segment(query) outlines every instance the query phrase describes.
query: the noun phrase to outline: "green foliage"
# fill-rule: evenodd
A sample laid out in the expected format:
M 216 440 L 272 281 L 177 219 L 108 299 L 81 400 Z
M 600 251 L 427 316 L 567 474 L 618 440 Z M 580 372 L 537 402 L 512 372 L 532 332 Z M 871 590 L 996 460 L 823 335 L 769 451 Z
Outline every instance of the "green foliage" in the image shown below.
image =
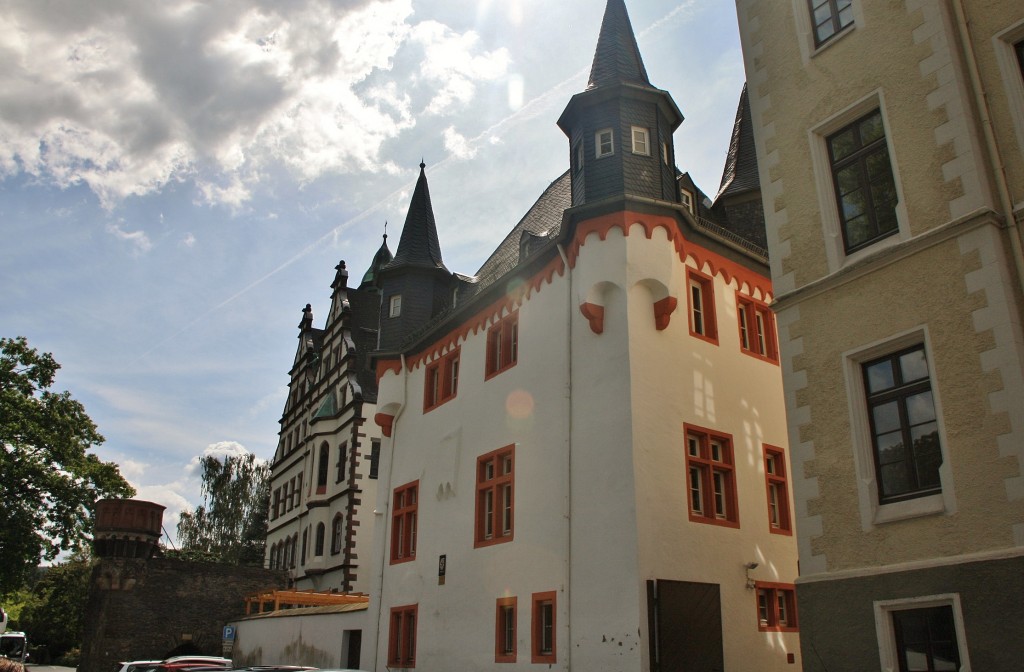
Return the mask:
M 84 617 L 88 597 L 92 563 L 86 554 L 77 554 L 67 562 L 50 567 L 32 589 L 33 599 L 25 604 L 20 614 L 19 625 L 28 635 L 31 645 L 45 651 L 50 658 L 61 658 L 81 646 L 84 629 Z
M 208 455 L 201 460 L 203 503 L 192 512 L 182 512 L 177 529 L 182 551 L 211 553 L 223 562 L 240 565 L 260 566 L 263 562 L 269 501 L 269 468 L 265 463 L 257 462 L 253 453 L 240 456 L 228 456 L 223 459 Z
M 104 440 L 82 406 L 67 392 L 49 391 L 59 366 L 49 353 L 39 353 L 28 345 L 25 338 L 0 339 L 0 503 L 0 595 L 19 589 L 41 560 L 52 560 L 62 551 L 81 550 L 88 542 L 96 500 L 110 497 L 131 497 L 135 492 L 120 474 L 116 463 L 102 462 L 87 450 Z

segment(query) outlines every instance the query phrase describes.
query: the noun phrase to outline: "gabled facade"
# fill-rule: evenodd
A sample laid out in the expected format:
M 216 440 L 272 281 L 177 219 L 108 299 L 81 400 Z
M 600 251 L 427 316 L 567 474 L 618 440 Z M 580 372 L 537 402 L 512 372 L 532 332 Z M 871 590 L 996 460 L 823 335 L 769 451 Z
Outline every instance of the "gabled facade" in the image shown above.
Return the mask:
M 362 664 L 363 669 L 536 669 L 537 665 L 576 670 L 792 670 L 799 661 L 799 622 L 793 584 L 797 571 L 786 428 L 768 264 L 763 250 L 726 227 L 699 216 L 715 209 L 683 204 L 671 134 L 683 118 L 669 94 L 650 85 L 622 0 L 608 1 L 588 89 L 572 99 L 558 122 L 568 138 L 569 170 L 553 182 L 472 278 L 449 273 L 441 261 L 423 166 L 396 258 L 381 273 L 381 347 L 374 356 L 379 385 L 375 418 L 383 434 L 376 507 L 375 570 Z M 408 322 L 385 323 L 406 316 L 411 302 L 419 309 Z M 398 294 L 401 313 L 393 316 L 390 297 Z
M 377 383 L 368 366 L 368 356 L 377 343 L 377 317 L 381 301 L 376 283 L 381 269 L 392 259 L 385 240 L 359 288 L 350 290 L 345 262 L 338 264 L 332 286 L 331 307 L 323 330 L 314 327 L 311 305 L 305 307 L 299 327 L 299 342 L 290 374 L 289 391 L 281 421 L 280 441 L 271 466 L 271 490 L 266 563 L 269 568 L 290 570 L 294 587 L 301 589 L 367 592 L 372 564 L 367 564 L 375 520 L 371 510 L 376 497 L 377 461 L 380 445 L 379 428 L 367 419 L 373 417 Z
M 865 0 L 737 0 L 767 224 L 790 427 L 801 573 L 797 586 L 806 670 L 1018 670 L 1024 657 L 1020 598 L 1024 591 L 1024 260 L 1021 229 L 1024 212 L 1024 6 L 1012 0 L 872 2 Z

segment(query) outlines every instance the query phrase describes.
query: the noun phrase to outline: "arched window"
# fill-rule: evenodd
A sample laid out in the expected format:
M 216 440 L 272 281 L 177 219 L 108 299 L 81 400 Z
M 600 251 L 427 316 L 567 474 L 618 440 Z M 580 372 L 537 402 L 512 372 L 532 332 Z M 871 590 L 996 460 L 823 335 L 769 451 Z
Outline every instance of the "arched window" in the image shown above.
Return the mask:
M 337 466 L 337 473 L 336 482 L 340 483 L 344 481 L 345 477 L 347 454 L 347 443 L 343 443 L 339 446 Z
M 275 565 L 277 557 L 277 548 L 276 544 L 271 546 L 269 556 L 268 564 L 270 569 L 275 569 Z
M 325 526 L 323 522 L 317 524 L 315 540 L 315 549 L 314 551 L 316 556 L 322 556 L 324 553 L 325 531 Z
M 324 494 L 326 491 L 326 487 L 328 475 L 329 446 L 326 442 L 321 445 L 319 459 L 317 482 L 317 494 Z
M 308 528 L 303 530 L 302 537 L 302 542 L 300 563 L 303 567 L 305 565 L 307 552 L 308 542 Z
M 335 516 L 332 526 L 331 553 L 336 555 L 340 553 L 342 549 L 344 533 L 344 517 L 340 513 Z

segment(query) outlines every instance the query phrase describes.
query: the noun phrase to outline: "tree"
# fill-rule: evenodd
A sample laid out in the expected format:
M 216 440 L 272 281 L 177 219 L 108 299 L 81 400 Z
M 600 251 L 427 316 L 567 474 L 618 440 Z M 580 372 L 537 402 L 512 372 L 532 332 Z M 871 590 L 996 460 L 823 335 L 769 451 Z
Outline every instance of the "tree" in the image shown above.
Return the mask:
M 77 553 L 66 562 L 49 567 L 32 589 L 33 599 L 27 602 L 20 614 L 19 627 L 31 634 L 31 644 L 40 648 L 45 647 L 46 656 L 52 660 L 60 659 L 70 652 L 75 658 L 83 639 L 85 611 L 88 599 L 92 564 L 88 555 L 84 553 Z M 41 659 L 34 662 L 46 662 Z
M 201 458 L 203 503 L 192 512 L 182 512 L 177 529 L 182 551 L 186 553 L 208 553 L 225 563 L 258 566 L 263 564 L 269 500 L 269 469 L 265 462 L 257 462 L 254 454 L 224 456 L 223 460 L 215 455 Z
M 132 497 L 134 490 L 121 475 L 116 464 L 101 460 L 88 450 L 104 440 L 80 403 L 73 399 L 68 391 L 54 392 L 49 389 L 60 366 L 49 353 L 39 353 L 28 345 L 24 337 L 0 340 L 0 514 L 0 596 L 21 586 L 41 560 L 52 560 L 61 552 L 81 549 L 87 544 L 93 527 L 95 502 L 106 497 Z

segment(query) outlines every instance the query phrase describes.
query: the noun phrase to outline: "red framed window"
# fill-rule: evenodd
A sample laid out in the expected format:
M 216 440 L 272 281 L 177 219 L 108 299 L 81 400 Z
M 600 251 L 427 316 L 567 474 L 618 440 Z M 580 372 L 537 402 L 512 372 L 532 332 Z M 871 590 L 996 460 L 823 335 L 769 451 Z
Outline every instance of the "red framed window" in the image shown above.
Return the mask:
M 491 326 L 487 333 L 487 340 L 486 379 L 498 374 L 515 365 L 518 357 L 518 310 L 506 316 Z
M 393 499 L 392 520 L 391 555 L 391 564 L 409 561 L 415 559 L 417 538 L 418 480 L 395 489 Z
M 514 444 L 478 457 L 477 470 L 475 532 L 475 548 L 512 541 L 514 532 Z
M 778 534 L 792 535 L 792 529 L 788 490 L 788 482 L 785 455 L 784 451 L 780 448 L 764 444 L 763 448 L 769 525 L 770 532 Z
M 737 294 L 737 311 L 741 349 L 746 353 L 761 359 L 778 363 L 778 353 L 774 315 L 767 305 Z
M 689 270 L 687 276 L 687 292 L 689 303 L 689 326 L 691 335 L 718 345 L 718 336 L 714 297 L 714 284 L 712 278 L 694 270 Z
M 755 582 L 755 587 L 757 606 L 758 630 L 763 631 L 798 631 L 798 625 L 795 594 L 795 587 L 790 584 Z
M 496 607 L 495 634 L 495 663 L 516 663 L 517 645 L 517 597 L 512 597 L 497 598 Z
M 732 436 L 687 424 L 685 427 L 689 517 L 691 521 L 735 527 L 739 527 L 739 522 Z
M 417 612 L 418 604 L 391 608 L 388 655 L 388 666 L 396 668 L 408 668 L 415 667 L 416 661 L 416 638 Z
M 532 601 L 531 662 L 552 664 L 556 662 L 556 592 L 533 593 Z
M 424 412 L 431 410 L 455 397 L 457 393 L 460 361 L 460 349 L 456 348 L 455 350 L 427 366 L 425 376 Z

